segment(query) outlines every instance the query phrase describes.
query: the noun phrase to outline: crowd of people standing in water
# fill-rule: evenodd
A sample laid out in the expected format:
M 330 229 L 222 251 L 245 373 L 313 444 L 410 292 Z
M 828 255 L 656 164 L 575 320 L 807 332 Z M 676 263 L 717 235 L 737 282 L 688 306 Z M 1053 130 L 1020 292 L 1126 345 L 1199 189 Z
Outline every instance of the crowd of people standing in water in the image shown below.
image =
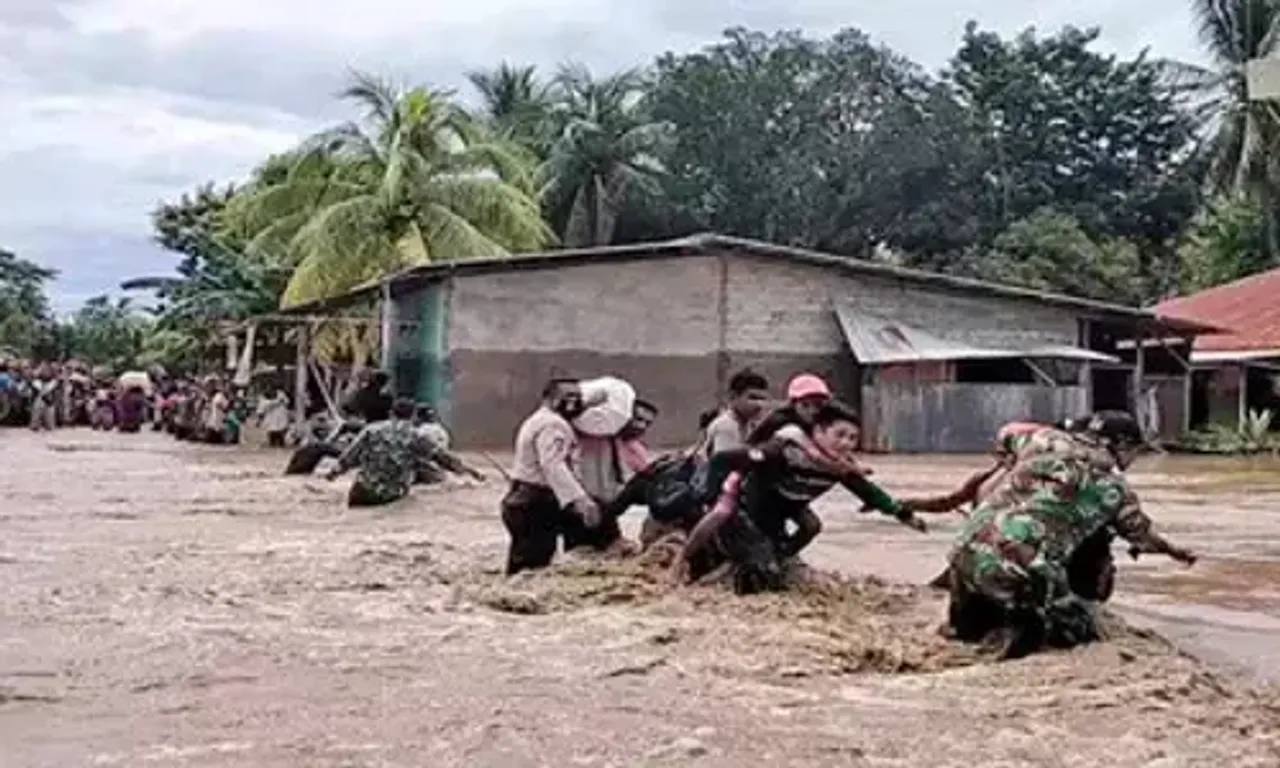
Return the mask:
M 738 593 L 786 590 L 814 576 L 800 557 L 823 529 L 810 504 L 840 484 L 871 510 L 924 533 L 923 514 L 961 513 L 966 517 L 935 586 L 949 591 L 948 633 L 963 642 L 996 642 L 1004 658 L 1017 658 L 1046 647 L 1067 647 L 1100 639 L 1096 608 L 1111 597 L 1115 572 L 1111 543 L 1118 536 L 1128 541 L 1131 555 L 1162 554 L 1190 566 L 1197 556 L 1158 535 L 1124 474 L 1147 446 L 1136 420 L 1125 412 L 1102 412 L 1056 424 L 1010 423 L 994 437 L 994 461 L 949 495 L 897 499 L 870 479 L 872 472 L 855 457 L 861 426 L 857 412 L 836 400 L 821 377 L 802 373 L 788 382 L 785 405 L 770 409 L 769 382 L 759 374 L 745 369 L 730 378 L 725 407 L 703 415 L 698 441 L 683 451 L 653 457 L 643 446 L 644 432 L 658 415 L 654 405 L 637 400 L 631 423 L 608 439 L 585 435 L 574 424 L 594 406 L 574 379 L 554 379 L 546 384 L 541 405 L 518 428 L 510 486 L 501 503 L 501 518 L 509 537 L 507 574 L 549 566 L 558 550 L 586 548 L 623 557 L 667 541 L 680 547 L 671 578 L 680 584 L 727 575 Z M 649 509 L 637 543 L 626 540 L 617 520 L 633 505 Z
M 0 423 L 29 426 L 33 430 L 51 430 L 63 427 L 87 426 L 95 429 L 137 433 L 149 424 L 156 431 L 165 430 L 179 439 L 220 444 L 239 443 L 242 426 L 251 414 L 245 388 L 232 386 L 216 375 L 197 380 L 168 374 L 160 367 L 117 374 L 101 367 L 94 368 L 74 360 L 65 362 L 32 364 L 24 361 L 0 361 Z M 282 444 L 287 422 L 278 436 L 269 430 L 272 442 Z M 270 416 L 278 422 L 278 409 L 273 409 Z
M 1100 638 L 1096 610 L 1114 591 L 1113 539 L 1127 539 L 1131 555 L 1162 554 L 1191 566 L 1197 556 L 1158 535 L 1124 474 L 1147 446 L 1138 423 L 1126 412 L 1102 412 L 1056 424 L 1012 423 L 994 435 L 993 461 L 951 493 L 934 497 L 897 498 L 875 483 L 856 455 L 861 428 L 857 412 L 835 399 L 825 381 L 812 374 L 798 374 L 787 384 L 785 404 L 771 408 L 770 384 L 761 374 L 746 369 L 731 376 L 724 406 L 703 415 L 696 440 L 685 450 L 654 455 L 645 444 L 646 433 L 660 414 L 656 404 L 622 396 L 629 410 L 610 432 L 585 427 L 588 413 L 608 405 L 609 393 L 565 377 L 546 382 L 540 406 L 519 426 L 500 516 L 509 538 L 506 574 L 548 567 L 559 550 L 592 550 L 606 556 L 627 557 L 660 544 L 680 549 L 672 568 L 672 582 L 681 584 L 727 577 L 739 594 L 787 590 L 814 577 L 801 556 L 823 529 L 810 505 L 839 484 L 863 502 L 863 512 L 876 512 L 916 531 L 927 531 L 922 515 L 960 513 L 966 517 L 935 586 L 949 591 L 948 633 L 963 642 L 997 642 L 1004 658 L 1016 658 L 1046 647 L 1068 647 Z M 347 499 L 352 507 L 386 504 L 406 496 L 412 485 L 448 471 L 483 477 L 448 450 L 448 442 L 428 435 L 440 425 L 410 400 L 394 400 L 384 391 L 385 377 L 376 378 L 352 399 L 364 413 L 364 423 L 320 430 L 327 436 L 299 447 L 289 470 L 310 472 L 325 455 L 335 458 L 329 479 L 358 468 Z M 648 508 L 637 542 L 624 537 L 619 520 L 634 505 Z
M 118 429 L 124 432 L 138 432 L 150 417 L 152 388 L 151 377 L 145 372 L 132 372 L 116 377 L 110 371 L 73 360 L 62 363 L 33 363 L 21 360 L 0 360 L 0 424 L 15 426 L 25 425 L 34 430 L 52 430 L 60 427 L 91 426 L 97 429 Z
M 807 372 L 789 380 L 783 405 L 771 408 L 770 383 L 759 373 L 745 369 L 731 376 L 723 406 L 704 414 L 691 447 L 654 455 L 644 440 L 660 409 L 630 392 L 620 421 L 607 431 L 585 426 L 593 409 L 618 406 L 607 392 L 564 377 L 547 381 L 538 408 L 519 426 L 500 517 L 509 537 L 506 574 L 550 566 L 559 550 L 587 549 L 625 558 L 663 542 L 679 549 L 670 577 L 677 585 L 727 576 L 738 594 L 786 590 L 814 577 L 801 556 L 823 529 L 810 505 L 840 484 L 872 511 L 922 533 L 928 529 L 922 516 L 960 512 L 965 518 L 941 573 L 931 585 L 949 591 L 948 632 L 963 642 L 999 641 L 1004 658 L 1015 658 L 1049 646 L 1068 647 L 1100 638 L 1096 608 L 1110 598 L 1115 585 L 1114 538 L 1126 539 L 1131 555 L 1162 554 L 1190 566 L 1197 557 L 1158 534 L 1124 474 L 1147 445 L 1137 421 L 1125 412 L 1102 412 L 1054 424 L 1012 423 L 993 436 L 993 461 L 948 495 L 899 499 L 878 485 L 856 455 L 861 427 L 857 412 L 835 399 L 825 381 Z M 297 442 L 285 474 L 311 473 L 330 458 L 329 480 L 356 469 L 347 500 L 353 508 L 386 504 L 407 496 L 412 485 L 436 483 L 448 473 L 485 478 L 450 450 L 451 437 L 429 406 L 390 395 L 386 373 L 373 372 L 338 407 L 319 412 L 302 424 L 291 424 L 289 398 L 280 389 L 259 398 L 255 415 L 273 447 Z M 137 432 L 147 421 L 179 438 L 214 443 L 238 443 L 241 425 L 252 415 L 242 390 L 211 376 L 200 382 L 149 372 L 129 372 L 116 379 L 73 362 L 55 366 L 0 365 L 4 415 L 40 429 L 79 424 Z M 633 506 L 648 508 L 637 542 L 625 538 L 618 520 Z

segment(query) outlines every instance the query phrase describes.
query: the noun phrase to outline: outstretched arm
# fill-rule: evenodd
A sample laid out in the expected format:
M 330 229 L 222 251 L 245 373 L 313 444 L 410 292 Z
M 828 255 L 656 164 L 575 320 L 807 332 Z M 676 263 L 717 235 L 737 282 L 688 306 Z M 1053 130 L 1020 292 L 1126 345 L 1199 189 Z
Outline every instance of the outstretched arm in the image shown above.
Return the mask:
M 367 450 L 369 439 L 369 427 L 365 427 L 357 436 L 353 442 L 338 458 L 338 462 L 328 474 L 329 479 L 335 478 L 348 471 L 361 463 Z
M 1142 511 L 1137 497 L 1124 479 L 1118 475 L 1112 481 L 1122 495 L 1122 503 L 1113 524 L 1118 535 L 1127 540 L 1131 545 L 1129 552 L 1135 558 L 1142 553 L 1163 554 L 1188 566 L 1193 565 L 1197 560 L 1197 556 L 1190 551 L 1172 543 L 1154 530 L 1154 522 Z
M 429 457 L 446 470 L 458 474 L 464 474 L 482 482 L 486 478 L 481 472 L 467 464 L 458 456 L 446 450 L 436 449 Z
M 902 504 L 915 512 L 932 513 L 945 513 L 959 510 L 963 505 L 977 502 L 980 488 L 1006 466 L 1002 462 L 973 474 L 954 492 L 940 496 L 903 499 Z

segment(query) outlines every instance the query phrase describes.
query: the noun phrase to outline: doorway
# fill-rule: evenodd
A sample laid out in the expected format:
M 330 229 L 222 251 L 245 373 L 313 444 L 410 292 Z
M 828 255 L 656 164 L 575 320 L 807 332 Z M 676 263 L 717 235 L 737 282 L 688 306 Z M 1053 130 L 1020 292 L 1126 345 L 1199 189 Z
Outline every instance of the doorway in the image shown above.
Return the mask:
M 1091 392 L 1094 411 L 1113 410 L 1132 412 L 1131 391 L 1130 381 L 1132 372 L 1126 368 L 1104 367 L 1095 367 L 1092 372 L 1091 381 Z

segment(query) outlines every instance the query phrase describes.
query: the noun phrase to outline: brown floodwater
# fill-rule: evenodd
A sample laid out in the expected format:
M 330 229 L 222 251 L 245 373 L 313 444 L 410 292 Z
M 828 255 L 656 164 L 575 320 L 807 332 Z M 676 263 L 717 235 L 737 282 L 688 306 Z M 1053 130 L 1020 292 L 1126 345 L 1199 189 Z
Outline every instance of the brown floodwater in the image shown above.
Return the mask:
M 0 443 L 0 766 L 688 766 L 1218 766 L 1273 768 L 1280 764 L 1280 698 L 1262 680 L 1280 666 L 1280 464 L 1169 457 L 1150 459 L 1133 474 L 1145 504 L 1162 528 L 1203 555 L 1192 570 L 1155 557 L 1123 563 L 1108 642 L 1004 664 L 938 636 L 943 601 L 923 585 L 939 571 L 957 521 L 947 518 L 925 536 L 858 512 L 847 498 L 820 505 L 826 526 L 810 560 L 848 577 L 801 594 L 738 599 L 713 588 L 672 589 L 655 563 L 573 560 L 550 572 L 505 580 L 498 573 L 505 541 L 494 511 L 502 483 L 416 490 L 408 501 L 378 511 L 344 509 L 344 484 L 280 476 L 284 453 L 178 444 L 164 436 L 4 430 Z M 881 481 L 903 495 L 947 489 L 983 461 L 964 457 L 870 457 Z

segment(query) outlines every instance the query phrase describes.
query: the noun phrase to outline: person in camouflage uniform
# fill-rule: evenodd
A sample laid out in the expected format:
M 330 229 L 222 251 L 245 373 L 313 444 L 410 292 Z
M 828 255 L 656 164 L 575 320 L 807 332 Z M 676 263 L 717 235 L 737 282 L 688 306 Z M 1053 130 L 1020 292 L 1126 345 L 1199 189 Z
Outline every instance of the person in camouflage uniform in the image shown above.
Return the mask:
M 367 425 L 351 445 L 339 458 L 337 465 L 327 474 L 330 481 L 358 465 L 359 471 L 348 495 L 348 505 L 354 507 L 388 504 L 406 496 L 420 466 L 429 461 L 444 459 L 451 466 L 464 466 L 454 457 L 448 456 L 427 437 L 416 430 L 413 420 L 416 407 L 413 401 L 402 399 L 393 403 L 391 419 Z M 473 470 L 463 469 L 479 479 L 484 477 Z
M 1010 438 L 1017 459 L 1004 481 L 978 505 L 963 527 L 950 556 L 951 592 L 949 623 L 959 640 L 981 641 L 994 630 L 1007 631 L 1005 658 L 1017 658 L 1049 645 L 1067 647 L 1099 638 L 1093 603 L 1074 589 L 1068 568 L 1075 552 L 1105 531 L 1126 538 L 1138 552 L 1163 553 L 1190 566 L 1196 557 L 1157 535 L 1122 473 L 1144 445 L 1141 432 L 1130 415 L 1118 412 L 1097 413 L 1082 430 L 1072 433 L 1056 429 L 1033 430 Z

